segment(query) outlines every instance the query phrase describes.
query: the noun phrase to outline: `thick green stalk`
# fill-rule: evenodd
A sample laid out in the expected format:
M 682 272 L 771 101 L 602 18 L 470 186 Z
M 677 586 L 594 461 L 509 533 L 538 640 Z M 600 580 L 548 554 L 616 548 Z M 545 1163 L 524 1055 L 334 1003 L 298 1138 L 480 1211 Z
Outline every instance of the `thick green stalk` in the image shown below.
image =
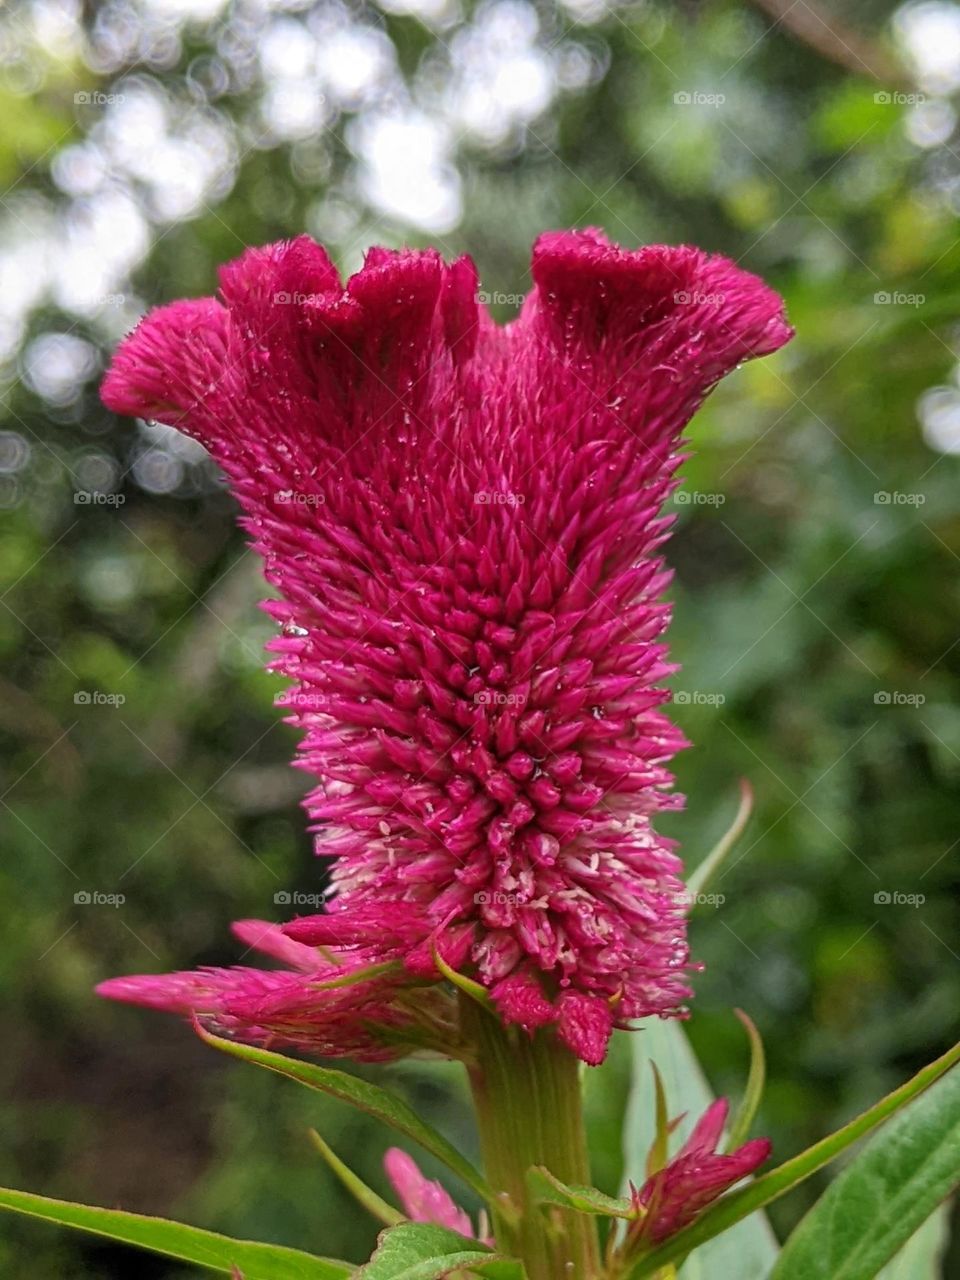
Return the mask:
M 542 1164 L 564 1183 L 588 1184 L 589 1168 L 582 1114 L 578 1060 L 548 1031 L 530 1036 L 517 1027 L 505 1028 L 497 1018 L 466 995 L 461 995 L 461 1028 L 477 1054 L 470 1075 L 486 1177 L 501 1201 L 492 1214 L 497 1247 L 523 1260 L 529 1280 L 592 1280 L 600 1274 L 599 1247 L 595 1219 L 563 1209 L 539 1207 L 530 1202 L 525 1181 L 527 1168 Z

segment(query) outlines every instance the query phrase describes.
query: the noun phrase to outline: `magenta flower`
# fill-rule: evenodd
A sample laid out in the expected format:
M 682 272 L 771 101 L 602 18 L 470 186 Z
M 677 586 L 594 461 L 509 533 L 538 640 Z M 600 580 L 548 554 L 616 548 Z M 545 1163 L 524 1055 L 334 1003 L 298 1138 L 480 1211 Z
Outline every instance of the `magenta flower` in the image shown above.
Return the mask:
M 639 1190 L 633 1188 L 632 1203 L 640 1215 L 637 1225 L 631 1228 L 632 1239 L 655 1244 L 676 1233 L 695 1219 L 703 1209 L 731 1186 L 756 1170 L 770 1156 L 771 1144 L 767 1138 L 752 1139 L 727 1155 L 717 1153 L 728 1111 L 728 1101 L 721 1097 L 711 1105 L 697 1123 L 686 1143 L 673 1159 L 647 1180 Z
M 484 1235 L 475 1232 L 468 1214 L 458 1206 L 439 1182 L 427 1179 L 422 1173 L 413 1158 L 395 1146 L 387 1151 L 384 1158 L 384 1167 L 407 1217 L 414 1222 L 435 1224 L 457 1232 L 465 1237 L 486 1239 Z
M 653 1014 L 678 1015 L 689 993 L 680 861 L 652 820 L 679 803 L 667 765 L 684 740 L 664 715 L 668 574 L 658 553 L 671 521 L 658 512 L 676 484 L 680 432 L 711 387 L 739 361 L 776 350 L 791 336 L 776 294 L 728 261 L 688 247 L 623 251 L 589 231 L 543 235 L 533 251 L 532 290 L 517 321 L 499 329 L 477 301 L 477 275 L 469 258 L 446 266 L 435 252 L 370 250 L 364 268 L 343 286 L 323 249 L 305 238 L 248 252 L 221 273 L 221 298 L 176 303 L 152 313 L 120 348 L 102 391 L 108 407 L 179 427 L 202 441 L 224 469 L 245 512 L 243 521 L 281 598 L 265 606 L 282 625 L 272 665 L 295 683 L 283 700 L 303 734 L 300 765 L 321 780 L 306 802 L 337 893 L 325 914 L 291 922 L 286 933 L 304 944 L 334 948 L 337 957 L 400 958 L 414 980 L 432 978 L 435 945 L 489 988 L 503 1017 L 528 1029 L 549 1024 L 586 1062 L 601 1062 L 612 1026 Z
M 289 1047 L 323 1057 L 349 1056 L 360 1061 L 383 1061 L 420 1049 L 449 1051 L 456 1039 L 453 1004 L 438 987 L 417 984 L 400 960 L 383 962 L 383 949 L 374 958 L 358 950 L 326 956 L 285 936 L 277 925 L 250 919 L 233 925 L 234 934 L 249 947 L 291 965 L 290 969 L 264 970 L 241 966 L 159 975 L 139 975 L 111 979 L 97 986 L 99 995 L 198 1019 L 214 1033 L 267 1047 Z

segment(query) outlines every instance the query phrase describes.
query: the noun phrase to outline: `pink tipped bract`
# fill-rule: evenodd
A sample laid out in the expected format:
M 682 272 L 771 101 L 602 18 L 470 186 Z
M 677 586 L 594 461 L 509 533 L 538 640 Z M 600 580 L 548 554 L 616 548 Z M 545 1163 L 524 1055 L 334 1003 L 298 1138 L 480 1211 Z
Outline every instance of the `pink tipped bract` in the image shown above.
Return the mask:
M 655 815 L 678 804 L 667 765 L 684 740 L 664 715 L 668 573 L 659 554 L 671 520 L 659 513 L 676 483 L 681 431 L 712 386 L 741 360 L 775 351 L 790 335 L 777 294 L 727 260 L 689 247 L 651 246 L 629 253 L 586 231 L 543 235 L 534 247 L 531 291 L 516 321 L 498 328 L 477 299 L 478 275 L 467 257 L 447 266 L 435 252 L 370 250 L 363 269 L 343 286 L 325 251 L 306 237 L 248 252 L 221 272 L 221 299 L 178 302 L 151 313 L 120 347 L 102 390 L 109 408 L 176 426 L 204 443 L 228 476 L 267 577 L 282 596 L 264 606 L 281 624 L 272 666 L 293 681 L 283 703 L 302 732 L 300 765 L 320 780 L 307 802 L 320 853 L 331 856 L 335 895 L 325 914 L 290 922 L 290 937 L 348 960 L 355 948 L 368 957 L 403 932 L 409 973 L 431 977 L 434 945 L 488 986 L 503 1017 L 530 1029 L 550 1024 L 584 1061 L 600 1062 L 613 1025 L 654 1014 L 677 1015 L 688 995 L 683 891 L 673 845 L 654 830 Z
M 634 1189 L 632 1199 L 635 1208 L 640 1211 L 639 1228 L 630 1228 L 638 1238 L 653 1243 L 658 1243 L 690 1224 L 706 1206 L 737 1182 L 753 1173 L 770 1156 L 771 1144 L 767 1138 L 751 1139 L 729 1154 L 717 1152 L 728 1113 L 728 1102 L 724 1097 L 713 1102 L 696 1124 L 689 1138 L 677 1155 L 661 1170 L 650 1177 L 639 1190 Z

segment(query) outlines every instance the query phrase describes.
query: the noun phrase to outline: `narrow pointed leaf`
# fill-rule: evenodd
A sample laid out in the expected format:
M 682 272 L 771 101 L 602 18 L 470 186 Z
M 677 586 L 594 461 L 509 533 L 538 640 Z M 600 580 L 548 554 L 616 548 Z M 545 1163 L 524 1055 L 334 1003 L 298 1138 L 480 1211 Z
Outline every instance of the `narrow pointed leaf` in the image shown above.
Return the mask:
M 308 1130 L 310 1139 L 330 1168 L 346 1188 L 363 1207 L 381 1222 L 389 1226 L 396 1225 L 405 1220 L 405 1216 L 382 1198 L 342 1161 L 315 1129 Z
M 686 1112 L 679 1134 L 685 1139 L 696 1120 L 713 1101 L 714 1097 L 690 1045 L 682 1024 L 673 1020 L 649 1019 L 642 1023 L 640 1031 L 632 1035 L 633 1079 L 624 1127 L 624 1175 L 623 1194 L 627 1194 L 627 1179 L 641 1180 L 647 1150 L 652 1138 L 651 1118 L 655 1111 L 655 1091 L 647 1060 L 654 1059 L 662 1078 L 672 1113 Z M 777 1256 L 779 1246 L 764 1213 L 757 1213 L 729 1231 L 705 1244 L 688 1258 L 680 1273 L 681 1280 L 713 1280 L 717 1277 L 735 1276 L 739 1280 L 765 1280 Z
M 654 1139 L 647 1157 L 646 1168 L 647 1178 L 661 1171 L 667 1163 L 670 1132 L 668 1117 L 666 1096 L 661 1075 L 655 1062 L 650 1061 L 654 1078 L 655 1100 L 655 1124 Z
M 731 826 L 690 875 L 687 882 L 687 892 L 694 901 L 698 895 L 704 893 L 708 885 L 713 879 L 745 828 L 751 814 L 753 805 L 753 791 L 747 779 L 740 779 L 740 804 Z
M 11 1189 L 0 1189 L 0 1208 L 88 1232 L 228 1275 L 235 1275 L 238 1268 L 246 1280 L 344 1280 L 353 1273 L 348 1263 L 313 1256 L 300 1251 L 272 1244 L 233 1239 L 216 1233 L 173 1221 L 116 1210 L 72 1203 Z
M 725 1196 L 708 1209 L 692 1224 L 641 1259 L 626 1274 L 628 1280 L 638 1280 L 677 1260 L 787 1192 L 833 1160 L 855 1142 L 870 1133 L 934 1083 L 960 1060 L 960 1043 L 944 1055 L 918 1072 L 915 1076 L 847 1125 L 742 1189 Z
M 770 1280 L 872 1280 L 960 1182 L 960 1071 L 952 1071 L 909 1105 L 878 1132 L 850 1164 L 846 1166 L 790 1236 Z
M 445 1164 L 484 1199 L 490 1201 L 494 1196 L 482 1176 L 442 1135 L 420 1118 L 404 1100 L 376 1085 L 347 1073 L 294 1059 L 263 1049 L 223 1039 L 197 1026 L 198 1034 L 209 1044 L 232 1056 L 265 1068 L 318 1091 L 340 1099 L 382 1121 L 419 1144 Z
M 611 1197 L 594 1187 L 563 1183 L 542 1166 L 536 1166 L 527 1171 L 526 1181 L 533 1199 L 537 1202 L 557 1205 L 591 1215 L 629 1219 L 635 1216 L 630 1200 Z
M 525 1280 L 521 1262 L 495 1254 L 479 1241 L 468 1239 L 448 1229 L 428 1224 L 405 1223 L 381 1232 L 377 1247 L 370 1261 L 356 1271 L 354 1280 L 435 1280 L 468 1270 L 471 1275 L 483 1276 L 491 1280 Z
M 748 1077 L 743 1099 L 731 1125 L 726 1148 L 727 1152 L 734 1151 L 749 1138 L 754 1119 L 762 1097 L 766 1072 L 764 1050 L 762 1040 L 753 1021 L 742 1010 L 736 1009 L 735 1013 L 745 1028 L 750 1041 L 751 1059 Z

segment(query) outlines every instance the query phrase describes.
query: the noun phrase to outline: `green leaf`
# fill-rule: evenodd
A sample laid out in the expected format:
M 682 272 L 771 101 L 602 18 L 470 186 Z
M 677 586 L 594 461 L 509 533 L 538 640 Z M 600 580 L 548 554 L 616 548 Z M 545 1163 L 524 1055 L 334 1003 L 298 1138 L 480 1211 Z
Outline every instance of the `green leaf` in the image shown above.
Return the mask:
M 684 1136 L 713 1100 L 713 1095 L 690 1045 L 682 1024 L 674 1020 L 649 1019 L 633 1037 L 634 1072 L 624 1131 L 624 1156 L 625 1178 L 642 1176 L 655 1108 L 655 1090 L 647 1059 L 655 1061 L 662 1077 L 671 1113 L 686 1112 Z M 705 1245 L 686 1261 L 681 1274 L 682 1280 L 712 1280 L 716 1277 L 736 1276 L 738 1280 L 765 1280 L 777 1256 L 778 1244 L 764 1214 L 757 1214 Z
M 654 1080 L 655 1100 L 655 1136 L 648 1155 L 645 1167 L 646 1178 L 662 1170 L 668 1162 L 671 1127 L 669 1123 L 667 1100 L 661 1074 L 655 1062 L 651 1061 Z
M 753 791 L 747 779 L 740 779 L 741 801 L 731 826 L 690 875 L 687 882 L 687 891 L 694 903 L 698 895 L 704 893 L 708 885 L 712 880 L 746 826 L 753 808 Z
M 535 1202 L 557 1205 L 591 1215 L 629 1219 L 634 1216 L 630 1200 L 611 1197 L 594 1187 L 566 1184 L 562 1182 L 542 1166 L 535 1166 L 527 1171 L 526 1181 Z
M 230 1041 L 214 1035 L 197 1026 L 198 1034 L 209 1044 L 232 1056 L 265 1068 L 308 1087 L 340 1099 L 382 1121 L 419 1144 L 444 1163 L 485 1200 L 491 1201 L 494 1195 L 480 1173 L 439 1133 L 420 1118 L 404 1100 L 374 1084 L 344 1072 L 293 1059 L 270 1051 Z
M 884 1126 L 834 1181 L 789 1237 L 770 1280 L 871 1280 L 960 1182 L 960 1070 L 949 1073 Z
M 313 1256 L 300 1251 L 273 1244 L 239 1240 L 177 1222 L 116 1210 L 82 1205 L 10 1189 L 0 1189 L 0 1208 L 89 1232 L 229 1275 L 239 1270 L 246 1280 L 344 1280 L 353 1272 L 350 1264 Z
M 406 1220 L 404 1215 L 397 1210 L 381 1197 L 342 1161 L 316 1130 L 310 1128 L 308 1132 L 310 1139 L 330 1168 L 346 1188 L 364 1208 L 380 1221 L 389 1226 L 396 1225 Z
M 949 1244 L 951 1203 L 941 1204 L 890 1262 L 879 1272 L 877 1280 L 943 1280 L 943 1257 Z
M 627 1274 L 628 1280 L 639 1280 L 684 1257 L 691 1251 L 736 1224 L 794 1187 L 834 1159 L 860 1138 L 865 1136 L 929 1087 L 960 1060 L 960 1043 L 947 1053 L 920 1071 L 910 1080 L 844 1127 L 742 1189 L 722 1198 L 692 1224 L 641 1259 Z
M 752 1019 L 740 1009 L 735 1009 L 735 1013 L 745 1028 L 750 1041 L 751 1059 L 748 1077 L 743 1099 L 731 1124 L 726 1149 L 727 1153 L 734 1151 L 748 1139 L 763 1092 L 766 1072 L 764 1050 L 762 1040 Z
M 356 1271 L 354 1280 L 440 1280 L 452 1273 L 468 1269 L 471 1274 L 487 1277 L 491 1280 L 524 1280 L 524 1271 L 521 1262 L 494 1254 L 478 1240 L 470 1240 L 445 1228 L 427 1224 L 405 1223 L 381 1232 L 377 1247 L 370 1261 Z

